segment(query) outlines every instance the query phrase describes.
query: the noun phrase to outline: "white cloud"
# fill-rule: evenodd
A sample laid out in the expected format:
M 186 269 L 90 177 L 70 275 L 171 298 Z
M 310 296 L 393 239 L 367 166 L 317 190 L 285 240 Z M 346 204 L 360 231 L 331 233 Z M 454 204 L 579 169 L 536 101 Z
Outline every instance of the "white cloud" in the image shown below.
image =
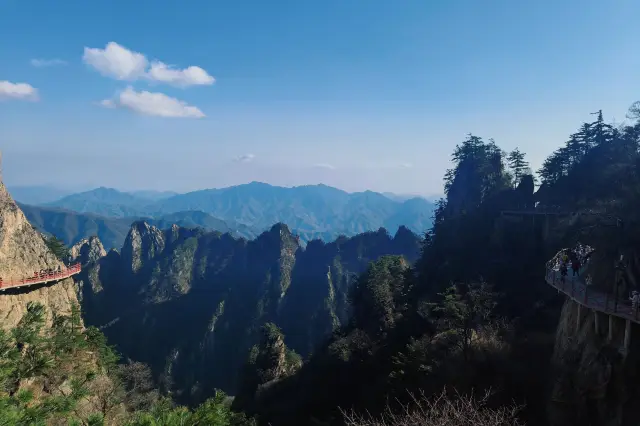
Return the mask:
M 255 155 L 250 153 L 236 157 L 234 160 L 235 162 L 239 162 L 246 163 L 253 161 L 253 160 L 255 157 Z
M 97 103 L 105 108 L 124 108 L 144 115 L 164 117 L 191 118 L 202 118 L 206 115 L 199 109 L 175 98 L 170 97 L 162 93 L 157 93 L 145 91 L 136 92 L 132 87 L 128 87 L 124 91 L 120 93 L 115 100 L 106 99 Z
M 32 86 L 26 83 L 14 83 L 7 81 L 0 81 L 0 99 L 15 99 L 37 101 L 38 99 L 38 90 Z
M 114 42 L 109 42 L 104 49 L 84 47 L 83 61 L 99 71 L 102 75 L 120 80 L 132 81 L 144 78 L 149 81 L 164 83 L 179 87 L 186 87 L 196 85 L 212 85 L 216 80 L 202 68 L 197 66 L 190 66 L 184 69 L 180 69 L 157 60 L 152 62 L 150 66 L 148 60 L 144 54 L 130 50 Z
M 332 170 L 336 168 L 333 165 L 325 163 L 318 163 L 320 164 L 315 164 L 314 167 L 319 168 L 329 169 Z
M 196 85 L 212 85 L 216 80 L 203 69 L 197 66 L 190 66 L 181 70 L 158 61 L 152 63 L 150 68 L 146 75 L 149 80 L 166 83 L 181 87 Z
M 403 163 L 398 166 L 401 168 L 411 168 L 414 166 L 410 163 Z
M 110 99 L 107 99 L 97 102 L 97 104 L 103 107 L 112 109 L 117 107 L 116 103 L 112 100 Z
M 135 80 L 143 76 L 148 65 L 148 61 L 144 55 L 140 53 L 132 51 L 114 42 L 109 42 L 104 49 L 84 47 L 84 52 L 83 61 L 94 68 L 105 76 L 114 78 L 118 80 Z
M 31 59 L 30 63 L 31 63 L 32 66 L 40 68 L 43 67 L 62 66 L 67 65 L 67 62 L 63 60 L 59 59 Z

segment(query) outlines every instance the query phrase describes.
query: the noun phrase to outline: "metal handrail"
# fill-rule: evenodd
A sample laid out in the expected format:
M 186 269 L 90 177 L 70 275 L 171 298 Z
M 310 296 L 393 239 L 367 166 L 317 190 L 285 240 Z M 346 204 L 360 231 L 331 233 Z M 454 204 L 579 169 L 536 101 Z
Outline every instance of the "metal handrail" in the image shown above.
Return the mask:
M 611 294 L 592 288 L 584 283 L 580 277 L 565 277 L 564 283 L 559 271 L 552 268 L 547 268 L 545 279 L 547 283 L 571 298 L 578 303 L 589 308 L 612 315 L 631 320 L 640 324 L 640 318 L 638 306 L 634 308 L 630 300 L 622 298 L 616 298 Z
M 42 273 L 36 273 L 32 276 L 20 279 L 6 280 L 0 279 L 0 290 L 4 290 L 10 288 L 14 288 L 23 286 L 43 283 L 61 280 L 77 274 L 81 271 L 81 263 L 77 263 L 58 272 Z

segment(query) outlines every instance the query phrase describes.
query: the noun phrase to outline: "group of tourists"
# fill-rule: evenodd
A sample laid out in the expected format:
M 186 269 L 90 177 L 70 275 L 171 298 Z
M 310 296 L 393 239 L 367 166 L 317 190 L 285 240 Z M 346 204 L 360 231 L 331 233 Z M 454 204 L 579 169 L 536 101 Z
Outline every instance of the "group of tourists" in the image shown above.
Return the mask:
M 58 268 L 52 268 L 42 269 L 38 272 L 35 272 L 34 277 L 37 278 L 42 278 L 48 275 L 54 274 L 55 273 L 59 273 L 62 271 L 61 266 L 56 267 Z
M 572 270 L 572 276 L 576 277 L 580 277 L 580 270 L 589 260 L 593 252 L 591 248 L 578 243 L 574 249 L 564 249 L 561 254 L 558 260 L 559 262 L 558 269 L 560 270 L 562 283 L 564 282 L 570 266 Z

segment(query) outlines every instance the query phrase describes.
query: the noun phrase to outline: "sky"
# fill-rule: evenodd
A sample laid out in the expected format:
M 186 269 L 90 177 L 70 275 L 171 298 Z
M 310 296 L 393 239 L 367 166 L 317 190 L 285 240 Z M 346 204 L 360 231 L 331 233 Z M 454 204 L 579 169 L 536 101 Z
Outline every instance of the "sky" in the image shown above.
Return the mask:
M 640 98 L 640 60 L 637 24 L 640 20 L 640 3 L 636 0 L 444 0 L 290 0 L 182 1 L 68 0 L 62 1 L 0 0 L 0 147 L 4 180 L 7 185 L 47 185 L 78 190 L 104 186 L 127 190 L 146 189 L 187 191 L 259 181 L 285 186 L 322 183 L 351 191 L 369 190 L 428 195 L 442 193 L 442 178 L 454 147 L 470 133 L 495 140 L 507 152 L 516 147 L 525 152 L 534 169 L 594 112 L 602 108 L 605 119 L 623 122 L 628 105 Z

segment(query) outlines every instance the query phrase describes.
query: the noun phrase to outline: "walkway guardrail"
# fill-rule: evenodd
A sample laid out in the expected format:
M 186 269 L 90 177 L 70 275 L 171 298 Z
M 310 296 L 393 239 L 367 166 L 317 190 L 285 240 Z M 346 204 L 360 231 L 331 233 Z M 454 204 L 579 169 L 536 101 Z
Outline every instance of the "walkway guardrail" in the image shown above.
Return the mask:
M 637 306 L 635 310 L 630 300 L 612 295 L 589 286 L 579 277 L 566 275 L 563 281 L 560 271 L 554 268 L 547 266 L 546 277 L 546 282 L 578 303 L 586 307 L 611 315 L 630 320 L 640 324 L 640 316 Z M 571 274 L 571 269 L 568 273 Z
M 0 292 L 11 288 L 16 288 L 38 284 L 62 280 L 77 274 L 81 271 L 81 263 L 77 263 L 59 271 L 42 273 L 36 272 L 33 276 L 17 279 L 4 280 L 0 277 Z

